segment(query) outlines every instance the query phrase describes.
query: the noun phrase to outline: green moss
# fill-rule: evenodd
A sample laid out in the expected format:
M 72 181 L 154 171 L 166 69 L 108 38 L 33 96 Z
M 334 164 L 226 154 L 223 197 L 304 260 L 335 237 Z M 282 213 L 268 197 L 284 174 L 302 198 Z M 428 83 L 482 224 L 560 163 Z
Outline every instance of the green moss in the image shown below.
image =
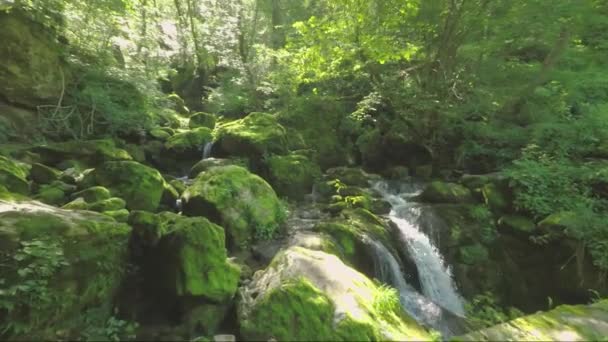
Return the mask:
M 565 211 L 556 213 L 550 215 L 544 219 L 538 224 L 539 228 L 545 231 L 558 233 L 568 229 L 574 229 L 580 226 L 580 222 L 582 221 L 575 212 L 569 211 Z
M 186 189 L 182 196 L 184 213 L 190 216 L 206 216 L 225 227 L 231 247 L 239 248 L 246 247 L 253 238 L 270 238 L 278 232 L 280 226 L 285 219 L 285 210 L 271 187 L 260 177 L 251 173 L 242 167 L 231 165 L 232 166 L 216 167 L 211 169 L 197 177 L 193 185 Z
M 604 300 L 592 305 L 580 305 L 576 306 L 562 305 L 553 310 L 519 318 L 512 321 L 455 338 L 454 340 L 463 341 L 495 341 L 500 340 L 553 341 L 557 340 L 568 341 L 592 341 L 605 340 L 608 335 L 608 329 L 605 324 L 597 323 L 608 321 L 608 300 Z
M 104 200 L 109 199 L 111 196 L 110 192 L 107 188 L 100 186 L 95 186 L 83 190 L 73 194 L 73 198 L 82 198 L 88 203 L 93 203 Z
M 80 197 L 62 206 L 62 209 L 73 210 L 89 210 L 90 204 L 85 201 L 84 198 Z
M 118 222 L 126 223 L 128 220 L 130 212 L 126 209 L 118 209 L 120 210 L 116 210 L 104 211 L 102 212 L 103 214 L 113 218 Z
M 191 115 L 189 122 L 189 128 L 192 129 L 200 127 L 205 127 L 210 129 L 214 129 L 216 124 L 216 117 L 212 114 L 202 112 L 198 112 Z
M 272 156 L 266 160 L 269 170 L 269 181 L 278 194 L 292 199 L 301 200 L 312 191 L 313 182 L 321 177 L 321 171 L 319 166 L 304 155 L 296 153 L 292 153 L 285 156 Z
M 270 114 L 253 112 L 243 119 L 230 122 L 219 126 L 214 133 L 216 137 L 217 144 L 224 153 L 235 156 L 251 157 L 255 156 L 259 157 L 273 153 L 282 154 L 287 152 L 287 141 L 286 132 L 283 126 L 278 123 L 276 117 Z
M 423 201 L 431 203 L 467 203 L 472 202 L 472 196 L 469 190 L 463 186 L 453 183 L 447 183 L 438 181 L 434 181 L 427 185 L 427 186 L 421 194 L 419 198 Z
M 206 143 L 212 141 L 212 134 L 210 129 L 205 127 L 200 127 L 198 128 L 178 133 L 168 139 L 164 146 L 170 153 L 176 153 L 180 155 L 191 154 L 202 154 L 201 149 Z
M 470 245 L 459 247 L 458 252 L 458 260 L 462 263 L 470 265 L 474 265 L 478 264 L 483 263 L 489 260 L 489 252 L 486 247 L 480 244 L 473 244 L 475 245 Z
M 82 318 L 86 309 L 93 306 L 102 308 L 102 321 L 104 322 L 111 316 L 113 299 L 120 285 L 126 264 L 126 256 L 129 227 L 118 223 L 112 219 L 96 213 L 68 211 L 39 206 L 34 202 L 25 202 L 16 206 L 14 211 L 0 213 L 0 240 L 14 242 L 3 250 L 3 256 L 16 257 L 19 268 L 0 270 L 0 278 L 4 279 L 3 289 L 9 289 L 16 286 L 23 289 L 18 295 L 10 297 L 3 303 L 15 305 L 4 312 L 0 320 L 0 326 L 9 329 L 1 335 L 9 340 L 18 339 L 35 340 L 58 339 L 56 333 L 61 331 L 70 336 L 76 331 L 76 335 L 88 325 Z M 29 274 L 16 274 L 16 270 L 21 270 L 30 267 L 36 267 L 36 272 Z M 59 269 L 53 272 L 48 271 L 57 260 L 64 260 Z M 21 248 L 27 244 L 28 252 Z M 25 253 L 25 258 L 15 256 Z
M 114 197 L 104 200 L 99 201 L 94 203 L 89 206 L 89 210 L 100 212 L 114 211 L 123 209 L 126 207 L 126 203 L 124 199 Z
M 522 234 L 526 236 L 532 234 L 536 229 L 536 224 L 530 219 L 526 217 L 517 215 L 507 215 L 502 217 L 498 221 L 499 229 L 504 233 L 518 234 Z
M 221 159 L 213 158 L 208 158 L 198 162 L 190 169 L 189 174 L 189 178 L 196 178 L 200 173 L 208 170 L 213 167 L 233 165 L 241 166 L 247 168 L 247 160 L 242 158 Z
M 256 307 L 247 319 L 241 321 L 241 334 L 248 340 L 265 340 L 273 338 L 279 341 L 321 341 L 338 340 L 332 324 L 334 307 L 330 299 L 313 285 L 305 280 L 299 280 L 283 284 L 264 298 Z
M 59 187 L 51 185 L 44 185 L 37 194 L 34 198 L 44 203 L 51 205 L 59 206 L 63 205 L 66 201 L 66 193 Z
M 106 187 L 111 191 L 112 195 L 122 198 L 126 201 L 128 210 L 142 210 L 153 211 L 157 209 L 160 203 L 164 189 L 165 182 L 160 173 L 156 170 L 136 162 L 128 161 L 122 161 L 120 162 L 107 162 L 86 176 L 84 182 L 97 184 Z
M 107 161 L 114 161 L 133 160 L 131 156 L 126 150 L 118 148 L 113 140 L 108 139 L 83 141 L 83 140 L 49 144 L 44 146 L 38 146 L 32 149 L 32 151 L 38 153 L 42 156 L 44 165 L 55 165 L 65 160 L 78 160 L 89 166 L 94 166 Z
M 29 177 L 35 182 L 41 184 L 47 184 L 51 183 L 56 180 L 58 180 L 61 174 L 58 170 L 52 168 L 42 164 L 38 163 L 34 163 L 31 168 Z
M 15 161 L 0 155 L 0 184 L 4 185 L 9 191 L 15 193 L 24 195 L 28 194 L 29 190 L 29 185 L 26 179 L 28 175 L 28 171 L 26 167 L 19 164 Z
M 160 128 L 154 128 L 156 129 L 152 129 L 149 133 L 152 137 L 163 142 L 168 140 L 168 139 L 173 135 Z

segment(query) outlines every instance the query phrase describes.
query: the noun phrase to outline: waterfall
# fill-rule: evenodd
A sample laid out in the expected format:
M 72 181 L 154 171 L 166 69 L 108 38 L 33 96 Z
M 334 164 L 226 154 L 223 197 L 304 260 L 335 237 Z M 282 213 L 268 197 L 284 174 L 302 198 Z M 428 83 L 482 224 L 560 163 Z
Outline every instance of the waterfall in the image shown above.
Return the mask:
M 406 282 L 404 275 L 400 267 L 399 263 L 388 249 L 381 243 L 366 237 L 365 241 L 372 251 L 374 265 L 375 275 L 379 280 L 396 288 L 399 292 L 401 304 L 406 312 L 422 323 L 440 331 L 445 335 L 450 333 L 449 329 L 443 321 L 443 309 L 433 302 L 416 291 L 411 285 Z
M 208 159 L 211 155 L 212 149 L 214 144 L 211 140 L 211 142 L 208 142 L 204 145 L 202 158 L 203 160 Z
M 423 295 L 435 303 L 459 316 L 464 316 L 464 306 L 461 298 L 452 279 L 450 270 L 445 264 L 442 256 L 429 238 L 421 229 L 419 222 L 422 210 L 407 199 L 419 193 L 421 188 L 414 186 L 409 186 L 398 193 L 390 192 L 387 182 L 378 182 L 374 187 L 393 207 L 388 217 L 397 225 L 407 252 L 412 258 L 418 270 Z

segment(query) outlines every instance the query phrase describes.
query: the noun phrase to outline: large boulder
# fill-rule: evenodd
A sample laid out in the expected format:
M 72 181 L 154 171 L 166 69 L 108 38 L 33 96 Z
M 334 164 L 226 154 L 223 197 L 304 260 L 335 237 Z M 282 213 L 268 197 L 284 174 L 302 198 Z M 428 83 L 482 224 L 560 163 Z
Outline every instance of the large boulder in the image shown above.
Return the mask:
M 273 339 L 283 341 L 342 340 L 351 341 L 388 340 L 402 341 L 409 340 L 427 340 L 432 337 L 411 318 L 402 311 L 397 293 L 392 289 L 378 286 L 362 274 L 344 264 L 337 256 L 314 250 L 293 246 L 279 253 L 267 269 L 256 273 L 250 283 L 241 289 L 241 301 L 238 307 L 241 337 L 247 340 L 268 340 Z
M 3 61 L 0 66 L 0 77 L 3 81 L 0 85 L 0 97 L 5 98 L 10 102 L 25 106 L 35 107 L 37 105 L 56 103 L 56 99 L 60 97 L 62 85 L 66 85 L 69 80 L 69 73 L 62 60 L 60 47 L 50 30 L 43 25 L 27 18 L 18 9 L 9 13 L 0 11 L 0 27 L 4 28 L 0 31 L 0 56 Z
M 71 141 L 51 144 L 34 147 L 32 151 L 39 154 L 42 158 L 41 163 L 52 166 L 56 165 L 67 160 L 76 160 L 81 162 L 88 166 L 95 166 L 108 161 L 121 161 L 133 159 L 129 153 L 125 150 L 117 147 L 114 141 L 109 139 L 103 139 L 104 140 Z
M 83 183 L 89 186 L 96 185 L 100 185 L 109 189 L 112 195 L 122 198 L 126 201 L 128 210 L 141 210 L 154 211 L 159 207 L 166 183 L 161 174 L 156 170 L 133 161 L 119 161 L 117 162 L 108 162 L 97 168 L 85 176 Z
M 103 328 L 113 313 L 113 299 L 119 288 L 127 263 L 127 242 L 130 229 L 127 225 L 118 223 L 110 217 L 91 212 L 62 210 L 36 202 L 12 202 L 0 201 L 0 243 L 1 247 L 0 264 L 13 266 L 0 268 L 0 277 L 3 281 L 0 290 L 3 314 L 0 318 L 0 325 L 4 329 L 0 334 L 1 339 L 37 340 L 80 339 L 84 331 L 93 328 Z M 88 315 L 89 310 L 95 311 L 95 315 Z
M 190 216 L 206 216 L 226 229 L 229 246 L 233 248 L 245 247 L 252 239 L 264 239 L 272 237 L 278 230 L 285 218 L 285 211 L 271 186 L 258 176 L 239 166 L 233 165 L 229 166 L 215 167 L 199 175 L 194 182 L 182 195 L 183 213 Z
M 224 229 L 202 217 L 186 217 L 167 212 L 156 215 L 148 212 L 134 211 L 129 215 L 129 224 L 134 227 L 130 246 L 134 260 L 140 269 L 146 288 L 145 296 L 140 299 L 147 308 L 152 303 L 157 305 L 155 310 L 173 320 L 178 314 L 188 327 L 189 335 L 202 333 L 208 335 L 214 334 L 229 310 L 239 282 L 240 269 L 227 258 Z M 149 312 L 144 311 L 138 314 L 148 316 Z
M 239 156 L 251 158 L 260 158 L 265 155 L 272 154 L 283 154 L 287 152 L 287 136 L 285 128 L 277 122 L 276 116 L 266 113 L 254 112 L 242 119 L 226 123 L 216 128 L 216 145 L 218 148 L 218 153 L 223 156 Z
M 0 184 L 6 187 L 7 190 L 11 192 L 26 195 L 29 191 L 29 185 L 26 179 L 29 172 L 27 168 L 23 165 L 9 158 L 0 155 Z
M 208 170 L 213 167 L 233 165 L 239 165 L 237 166 L 247 167 L 247 163 L 246 159 L 236 158 L 238 159 L 229 159 L 211 158 L 207 158 L 198 162 L 190 169 L 189 174 L 189 178 L 195 179 L 200 173 Z
M 604 340 L 608 334 L 608 300 L 604 300 L 592 305 L 578 305 L 574 306 L 562 305 L 553 310 L 519 318 L 509 322 L 454 338 L 457 341 L 593 341 Z
M 321 177 L 321 171 L 319 166 L 307 156 L 297 153 L 293 153 L 283 156 L 274 155 L 268 158 L 267 163 L 269 171 L 268 179 L 270 183 L 279 195 L 287 197 L 291 199 L 302 200 L 307 195 L 311 193 L 315 180 Z

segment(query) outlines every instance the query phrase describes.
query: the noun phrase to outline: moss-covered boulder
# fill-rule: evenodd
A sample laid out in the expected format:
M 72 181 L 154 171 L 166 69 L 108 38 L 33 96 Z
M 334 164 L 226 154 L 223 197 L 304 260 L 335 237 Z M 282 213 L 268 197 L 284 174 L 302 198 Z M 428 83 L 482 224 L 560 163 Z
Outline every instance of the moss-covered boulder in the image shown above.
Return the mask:
M 271 156 L 267 161 L 269 172 L 268 178 L 269 182 L 280 196 L 284 196 L 296 200 L 302 200 L 304 196 L 311 193 L 315 181 L 321 177 L 321 171 L 319 166 L 308 157 L 302 154 L 293 153 L 283 156 Z
M 48 184 L 54 181 L 59 179 L 61 175 L 60 171 L 42 164 L 38 163 L 34 163 L 31 167 L 29 176 L 31 180 L 39 184 Z
M 34 202 L 0 202 L 0 242 L 3 252 L 0 256 L 0 263 L 12 265 L 16 267 L 1 268 L 3 313 L 0 317 L 0 338 L 10 340 L 35 340 L 80 339 L 88 329 L 103 329 L 114 312 L 114 298 L 122 281 L 127 263 L 127 244 L 130 228 L 107 216 L 91 212 L 64 210 Z
M 469 203 L 473 201 L 472 193 L 464 186 L 454 183 L 448 183 L 439 181 L 435 181 L 428 184 L 419 197 L 419 200 L 430 203 L 452 203 L 456 204 L 465 203 Z
M 126 209 L 118 209 L 120 210 L 115 210 L 103 211 L 102 214 L 111 217 L 117 221 L 117 222 L 126 223 L 130 214 L 130 212 Z
M 216 119 L 215 115 L 208 113 L 203 112 L 199 112 L 191 115 L 189 121 L 189 128 L 192 129 L 201 127 L 205 127 L 210 129 L 214 129 L 216 124 Z
M 0 156 L 0 184 L 6 187 L 8 191 L 19 194 L 25 195 L 29 193 L 29 185 L 26 179 L 29 172 L 25 166 L 13 160 L 3 156 Z
M 148 212 L 134 211 L 129 216 L 129 224 L 133 226 L 132 245 L 135 256 L 135 261 L 142 269 L 144 280 L 149 286 L 152 296 L 162 298 L 168 309 L 186 312 L 187 320 L 201 325 L 205 332 L 213 332 L 221 322 L 237 290 L 240 273 L 239 267 L 227 259 L 224 230 L 219 226 L 202 217 L 186 217 L 167 212 L 156 215 Z
M 53 185 L 43 185 L 38 192 L 34 197 L 36 199 L 42 202 L 50 205 L 59 206 L 65 204 L 67 196 L 66 192 L 59 186 Z
M 513 320 L 509 322 L 454 338 L 453 341 L 594 341 L 605 340 L 608 335 L 608 299 L 591 305 L 563 305 L 547 312 L 541 312 Z
M 213 140 L 211 129 L 204 127 L 200 127 L 195 129 L 180 132 L 169 138 L 165 144 L 166 153 L 174 158 L 201 158 L 203 146 L 207 143 Z
M 337 167 L 326 170 L 325 179 L 331 180 L 336 179 L 345 185 L 361 187 L 367 187 L 370 185 L 370 181 L 381 179 L 379 176 L 372 174 L 366 172 L 360 168 L 348 167 Z
M 109 189 L 113 196 L 119 197 L 125 200 L 129 210 L 140 210 L 155 211 L 158 207 L 161 200 L 165 185 L 165 181 L 158 171 L 142 164 L 132 161 L 120 161 L 116 162 L 107 162 L 94 170 L 85 177 L 84 183 L 88 185 L 98 184 Z
M 250 158 L 260 158 L 265 155 L 272 154 L 283 154 L 287 152 L 287 140 L 286 131 L 284 127 L 278 123 L 276 117 L 267 113 L 254 112 L 242 119 L 226 123 L 217 127 L 215 132 L 216 138 L 216 145 L 218 149 L 218 153 L 223 156 L 240 156 Z
M 152 129 L 149 133 L 149 135 L 155 139 L 165 142 L 173 135 L 168 132 L 167 131 L 160 128 L 154 128 L 156 129 Z
M 333 341 L 414 340 L 427 340 L 432 337 L 411 318 L 402 311 L 397 292 L 391 289 L 378 286 L 362 274 L 344 264 L 339 258 L 334 255 L 295 246 L 279 253 L 265 271 L 256 273 L 252 281 L 241 289 L 241 301 L 238 307 L 241 336 L 246 340 L 312 341 L 317 340 Z
M 108 161 L 121 161 L 133 159 L 129 153 L 125 150 L 117 147 L 114 141 L 109 139 L 101 140 L 73 141 L 57 143 L 34 147 L 32 151 L 41 155 L 43 164 L 52 166 L 57 165 L 67 160 L 76 160 L 89 167 L 98 165 Z
M 214 158 L 208 158 L 198 162 L 190 169 L 189 174 L 189 178 L 196 178 L 200 173 L 208 170 L 213 167 L 233 165 L 241 166 L 247 168 L 247 162 L 245 159 L 237 158 L 226 159 Z
M 21 105 L 34 107 L 42 104 L 55 103 L 61 94 L 61 83 L 69 81 L 69 69 L 65 68 L 61 56 L 60 47 L 52 33 L 43 25 L 30 19 L 19 10 L 8 12 L 1 11 L 0 16 L 0 25 L 3 29 L 0 33 L 0 55 L 3 61 L 0 66 L 0 79 L 4 80 L 0 85 L 0 95 L 12 103 L 17 103 Z
M 232 166 L 214 167 L 199 175 L 194 182 L 182 195 L 183 212 L 190 216 L 206 216 L 226 229 L 229 245 L 233 248 L 245 247 L 253 239 L 269 238 L 275 235 L 285 218 L 285 211 L 271 186 L 258 176 L 239 166 L 231 165 Z
M 126 201 L 120 198 L 114 197 L 108 199 L 102 200 L 91 204 L 88 209 L 94 211 L 99 212 L 114 211 L 118 210 L 125 209 L 126 205 Z
M 391 235 L 390 227 L 376 216 L 367 210 L 359 208 L 360 209 L 347 209 L 341 212 L 339 216 L 319 223 L 314 229 L 316 232 L 320 232 L 332 237 L 344 261 L 361 272 L 370 276 L 374 275 L 374 270 L 373 259 L 368 246 L 367 240 L 370 238 L 377 241 L 381 241 L 385 246 L 391 246 Z
M 75 193 L 72 196 L 72 198 L 82 198 L 88 203 L 93 203 L 104 200 L 109 199 L 111 195 L 110 191 L 106 188 L 102 186 L 94 186 Z
M 505 215 L 498 220 L 498 228 L 501 233 L 521 237 L 527 238 L 536 231 L 536 224 L 531 219 L 524 216 L 518 215 Z

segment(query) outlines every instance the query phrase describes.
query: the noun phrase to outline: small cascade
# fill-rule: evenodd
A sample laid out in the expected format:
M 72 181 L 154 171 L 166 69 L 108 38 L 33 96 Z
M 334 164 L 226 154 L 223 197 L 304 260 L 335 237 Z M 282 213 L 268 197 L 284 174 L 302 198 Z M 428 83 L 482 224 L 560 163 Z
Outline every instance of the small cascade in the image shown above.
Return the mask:
M 445 335 L 450 333 L 449 329 L 443 321 L 443 309 L 433 302 L 416 291 L 411 285 L 406 282 L 405 277 L 400 267 L 399 263 L 389 250 L 381 243 L 366 237 L 366 242 L 372 252 L 375 274 L 376 278 L 385 283 L 395 288 L 399 291 L 401 304 L 407 313 L 422 323 L 440 331 Z
M 452 279 L 450 269 L 445 264 L 442 256 L 431 240 L 422 230 L 419 223 L 421 215 L 421 208 L 407 199 L 419 193 L 421 189 L 415 185 L 403 188 L 398 193 L 390 192 L 387 182 L 378 182 L 374 187 L 393 207 L 388 217 L 397 225 L 408 253 L 414 261 L 418 270 L 423 295 L 435 303 L 455 314 L 462 317 L 465 312 L 462 300 Z
M 206 143 L 203 148 L 203 153 L 202 158 L 203 160 L 207 159 L 211 157 L 212 149 L 214 144 L 212 141 Z

